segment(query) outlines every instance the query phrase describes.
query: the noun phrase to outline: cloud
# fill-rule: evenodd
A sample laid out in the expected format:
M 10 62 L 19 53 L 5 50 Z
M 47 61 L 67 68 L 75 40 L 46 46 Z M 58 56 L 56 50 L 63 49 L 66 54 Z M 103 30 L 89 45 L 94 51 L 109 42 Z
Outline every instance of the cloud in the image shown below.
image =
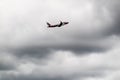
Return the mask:
M 119 46 L 116 47 L 106 52 L 101 54 L 93 53 L 89 55 L 79 56 L 74 55 L 74 53 L 67 51 L 59 51 L 52 54 L 47 58 L 49 59 L 43 59 L 43 63 L 45 64 L 41 64 L 41 62 L 39 62 L 39 59 L 34 59 L 33 61 L 31 57 L 30 61 L 28 58 L 22 58 L 19 60 L 16 59 L 17 62 L 19 62 L 19 66 L 16 66 L 16 69 L 2 73 L 0 73 L 2 75 L 1 78 L 3 80 L 13 79 L 16 80 L 29 80 L 27 79 L 33 80 L 33 79 L 37 80 L 41 79 L 46 80 L 50 79 L 51 80 L 75 80 L 79 79 L 86 80 L 96 79 L 100 80 L 104 79 L 105 80 L 119 79 L 118 75 L 116 74 L 119 74 L 119 69 L 120 71 L 119 65 L 120 67 L 119 60 Z
M 10 54 L 4 53 L 0 53 L 0 71 L 3 71 L 14 70 L 16 66 L 15 62 L 16 63 L 14 60 L 15 60 L 15 57 Z
M 120 52 L 119 48 L 119 43 L 120 39 L 119 34 L 119 25 L 120 16 L 119 12 L 120 12 L 119 6 L 120 2 L 119 0 L 114 0 L 116 1 L 110 0 L 107 1 L 103 0 L 100 1 L 96 0 L 43 0 L 10 0 L 12 1 L 6 0 L 1 0 L 0 3 L 1 7 L 0 8 L 0 62 L 0 79 L 3 80 L 97 80 L 119 80 L 120 67 L 119 60 L 120 55 L 118 53 Z M 47 28 L 46 22 L 53 24 L 59 23 L 59 20 L 70 22 L 68 25 L 58 28 Z
M 120 9 L 118 7 L 120 3 L 120 1 L 119 0 L 113 1 L 111 0 L 107 1 L 101 0 L 103 1 L 98 1 L 100 2 L 96 1 L 97 5 L 97 10 L 98 8 L 102 10 L 103 10 L 103 11 L 105 15 L 104 17 L 105 17 L 110 20 L 109 21 L 111 20 L 111 22 L 109 22 L 108 26 L 108 28 L 107 28 L 105 33 L 104 35 L 106 35 L 106 34 L 109 35 L 114 35 L 112 34 L 117 35 L 119 35 L 120 30 L 119 32 L 119 27 L 120 23 L 119 25 L 120 13 L 119 15 Z
M 108 38 L 113 35 L 117 31 L 111 31 L 114 30 L 118 30 L 114 25 L 117 20 L 113 15 L 119 16 L 117 12 L 115 14 L 112 8 L 116 7 L 117 6 L 113 6 L 118 2 L 111 3 L 111 2 L 105 2 L 104 0 L 100 1 L 100 3 L 97 1 L 91 1 L 85 0 L 75 1 L 71 0 L 69 4 L 67 1 L 58 1 L 60 0 L 54 1 L 56 0 L 50 1 L 49 0 L 43 1 L 34 1 L 30 0 L 30 1 L 26 0 L 24 1 L 12 0 L 12 1 L 5 2 L 7 1 L 1 1 L 2 5 L 1 12 L 2 17 L 1 19 L 2 23 L 0 24 L 1 26 L 1 38 L 0 43 L 2 48 L 16 48 L 16 47 L 20 48 L 20 50 L 24 52 L 24 49 L 21 50 L 21 46 L 23 48 L 25 47 L 27 52 L 30 48 L 31 52 L 34 51 L 34 47 L 32 51 L 31 48 L 28 47 L 31 46 L 31 45 L 36 47 L 41 50 L 41 54 L 43 52 L 48 53 L 50 49 L 57 50 L 69 50 L 77 52 L 102 51 L 103 51 L 107 50 L 109 45 L 107 45 L 113 42 L 106 41 L 110 43 L 104 45 L 104 40 Z M 59 20 L 68 21 L 70 22 L 70 24 L 61 28 L 50 29 L 46 28 L 45 22 L 48 21 L 53 24 L 58 22 Z M 99 43 L 103 43 L 102 47 Z M 43 51 L 43 49 L 47 49 L 45 50 Z M 104 35 L 108 34 L 107 35 L 107 36 Z

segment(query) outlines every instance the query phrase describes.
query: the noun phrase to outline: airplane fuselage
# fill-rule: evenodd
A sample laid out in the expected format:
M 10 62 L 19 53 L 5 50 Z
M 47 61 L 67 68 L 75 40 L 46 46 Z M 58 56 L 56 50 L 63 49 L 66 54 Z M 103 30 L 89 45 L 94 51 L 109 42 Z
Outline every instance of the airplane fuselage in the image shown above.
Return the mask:
M 52 25 L 51 24 L 47 22 L 48 27 L 51 28 L 56 27 L 60 27 L 65 25 L 69 23 L 70 22 L 60 22 L 60 24 Z

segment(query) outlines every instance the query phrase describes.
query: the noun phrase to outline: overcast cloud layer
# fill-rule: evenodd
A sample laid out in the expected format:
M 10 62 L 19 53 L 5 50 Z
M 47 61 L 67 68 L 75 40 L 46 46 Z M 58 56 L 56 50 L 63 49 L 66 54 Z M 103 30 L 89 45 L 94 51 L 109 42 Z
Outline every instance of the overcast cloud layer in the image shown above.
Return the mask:
M 120 0 L 0 0 L 0 80 L 120 80 L 120 63 L 119 65 L 120 57 L 120 7 Z M 53 24 L 59 23 L 60 19 L 62 21 L 68 21 L 69 23 L 68 25 L 58 28 L 47 28 L 46 22 Z

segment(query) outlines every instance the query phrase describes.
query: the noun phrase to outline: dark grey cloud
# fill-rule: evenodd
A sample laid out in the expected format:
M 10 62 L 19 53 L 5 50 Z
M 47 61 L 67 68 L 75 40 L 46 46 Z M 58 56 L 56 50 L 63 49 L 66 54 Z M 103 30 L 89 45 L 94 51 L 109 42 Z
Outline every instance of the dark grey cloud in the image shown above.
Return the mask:
M 109 47 L 107 46 L 112 44 L 107 44 L 105 43 L 106 41 L 105 42 L 101 41 L 100 40 L 98 45 L 98 42 L 94 42 L 92 41 L 85 43 L 86 41 L 82 43 L 78 43 L 78 41 L 76 42 L 71 43 L 73 42 L 65 42 L 67 43 L 60 42 L 59 44 L 59 40 L 57 43 L 57 40 L 54 44 L 54 42 L 50 44 L 44 45 L 45 46 L 37 45 L 23 46 L 16 48 L 18 47 L 14 48 L 16 47 L 12 48 L 9 47 L 6 49 L 2 51 L 6 51 L 9 52 L 17 56 L 22 57 L 28 56 L 29 57 L 40 58 L 44 58 L 50 55 L 54 52 L 61 51 L 70 51 L 75 53 L 76 54 L 82 55 L 87 54 L 91 54 L 89 53 L 95 52 L 100 53 L 106 51 L 112 47 Z
M 99 10 L 104 8 L 105 10 L 106 8 L 106 12 L 107 10 L 111 18 L 111 21 L 113 22 L 109 23 L 107 24 L 109 25 L 105 25 L 109 27 L 107 28 L 106 28 L 103 34 L 103 36 L 114 35 L 119 35 L 120 31 L 119 32 L 120 28 L 120 8 L 119 10 L 120 1 L 118 0 L 115 1 L 111 0 L 106 1 L 102 0 L 103 1 L 96 1 L 98 7 L 99 6 L 97 9 Z
M 7 63 L 2 62 L 2 64 L 0 61 L 0 71 L 6 71 L 15 69 L 15 65 Z
M 13 60 L 15 59 L 11 54 L 3 53 L 1 51 L 0 56 L 0 71 L 7 71 L 14 70 L 16 67 L 16 62 Z

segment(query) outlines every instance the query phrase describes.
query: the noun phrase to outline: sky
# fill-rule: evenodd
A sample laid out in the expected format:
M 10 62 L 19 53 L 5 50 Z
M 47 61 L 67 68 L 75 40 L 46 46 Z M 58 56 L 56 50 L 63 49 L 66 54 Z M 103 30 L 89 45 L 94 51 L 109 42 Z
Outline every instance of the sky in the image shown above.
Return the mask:
M 120 1 L 118 0 L 0 0 L 0 80 L 120 80 L 120 49 Z M 61 27 L 51 28 L 47 28 L 46 21 L 52 24 L 56 24 L 61 21 L 67 21 L 70 23 Z

